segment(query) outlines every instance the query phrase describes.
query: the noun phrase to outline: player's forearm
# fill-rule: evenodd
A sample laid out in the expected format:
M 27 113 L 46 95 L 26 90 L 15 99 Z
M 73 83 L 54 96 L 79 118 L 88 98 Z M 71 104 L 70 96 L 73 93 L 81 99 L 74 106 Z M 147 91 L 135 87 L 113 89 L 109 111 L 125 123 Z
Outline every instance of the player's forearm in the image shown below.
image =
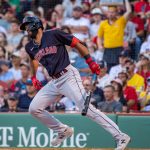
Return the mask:
M 89 52 L 87 48 L 82 44 L 81 43 L 77 43 L 75 47 L 79 52 L 81 55 L 82 56 L 84 57 L 85 56 L 89 54 Z
M 30 66 L 31 70 L 30 69 L 31 72 L 31 76 L 35 76 L 38 68 L 38 62 L 37 62 L 34 60 L 30 60 L 30 64 L 31 68 Z

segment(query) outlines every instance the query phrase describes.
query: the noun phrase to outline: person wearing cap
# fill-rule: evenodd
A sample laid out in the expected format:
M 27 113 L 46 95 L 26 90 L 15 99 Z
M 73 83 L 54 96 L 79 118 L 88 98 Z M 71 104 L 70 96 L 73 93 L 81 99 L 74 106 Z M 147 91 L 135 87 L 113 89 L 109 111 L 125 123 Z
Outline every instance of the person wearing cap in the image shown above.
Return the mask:
M 32 81 L 33 80 L 29 79 L 26 81 L 26 85 L 27 93 L 23 94 L 22 93 L 19 97 L 18 107 L 26 111 L 28 111 L 29 107 L 30 104 L 33 99 L 37 93 L 37 91 L 34 87 L 32 83 Z
M 99 66 L 100 66 L 101 70 L 100 74 L 98 76 L 98 80 L 97 87 L 104 89 L 103 88 L 111 83 L 112 79 L 107 72 L 107 63 L 104 61 L 102 60 L 98 62 Z
M 138 95 L 139 95 L 139 93 L 143 91 L 145 86 L 144 83 L 144 78 L 140 75 L 136 73 L 135 74 L 136 67 L 135 63 L 131 58 L 129 61 L 128 59 L 125 63 L 126 70 L 128 74 L 128 80 L 127 85 L 130 86 L 134 87 L 135 88 Z
M 92 18 L 93 22 L 90 26 L 90 34 L 92 38 L 97 36 L 98 28 L 102 19 L 102 15 L 103 15 L 101 10 L 98 8 L 94 8 L 93 10 L 92 8 L 91 15 L 92 13 Z
M 12 67 L 8 70 L 11 72 L 12 72 L 15 79 L 16 80 L 20 80 L 22 77 L 20 68 L 21 58 L 20 51 L 15 51 L 17 52 L 13 52 L 11 57 L 12 59 Z
M 134 87 L 130 86 L 127 85 L 128 79 L 128 74 L 125 72 L 121 72 L 118 74 L 118 78 L 122 81 L 123 87 L 123 93 L 125 100 L 126 98 L 127 104 L 127 108 L 128 110 L 127 109 L 128 112 L 132 111 L 130 112 L 137 111 L 138 109 L 138 97 L 136 91 Z
M 98 105 L 98 110 L 99 108 L 102 112 L 113 113 L 122 112 L 122 104 L 118 101 L 115 100 L 114 97 L 115 88 L 111 85 L 107 85 L 106 87 L 105 85 L 103 92 L 104 90 L 104 95 L 105 101 L 99 102 Z
M 113 80 L 114 79 L 117 77 L 118 77 L 118 73 L 124 70 L 125 70 L 125 63 L 129 58 L 129 52 L 127 51 L 122 51 L 119 56 L 119 64 L 115 66 L 111 67 L 110 72 L 109 70 L 109 74 Z
M 122 16 L 119 18 L 117 18 L 117 8 L 113 6 L 111 6 L 108 8 L 108 12 L 107 15 L 108 19 L 101 22 L 101 23 L 98 30 L 98 37 L 97 41 L 98 47 L 100 50 L 104 51 L 104 54 L 103 59 L 107 62 L 108 66 L 108 70 L 110 70 L 111 67 L 117 64 L 118 64 L 118 57 L 120 53 L 123 49 L 123 45 L 124 31 L 127 21 L 131 12 L 131 8 L 129 3 L 128 0 L 125 0 L 126 11 L 123 16 Z
M 123 90 L 123 81 L 122 83 L 121 79 L 117 78 L 115 80 L 114 78 L 111 82 L 112 87 L 113 86 L 115 90 L 114 94 L 114 98 L 115 100 L 120 102 L 122 105 L 122 110 L 123 112 L 127 112 L 127 102 L 125 98 L 124 99 Z
M 66 19 L 64 23 L 64 25 L 68 26 L 70 29 L 73 35 L 79 39 L 79 40 L 83 41 L 90 36 L 88 34 L 90 24 L 89 20 L 83 17 L 82 16 L 83 12 L 82 7 L 78 6 L 75 6 L 73 9 L 72 18 Z
M 21 94 L 26 94 L 27 92 L 26 83 L 29 78 L 30 74 L 30 68 L 28 63 L 24 62 L 23 61 L 20 65 L 21 72 L 22 78 L 20 80 L 19 79 L 15 85 L 14 90 L 17 96 L 18 95 L 19 96 Z
M 81 0 L 63 0 L 63 3 L 62 4 L 64 8 L 64 18 L 71 18 L 72 16 L 72 12 L 74 7 L 77 6 L 81 6 Z M 69 7 L 68 8 L 68 6 L 69 6 Z
M 14 79 L 13 73 L 9 70 L 9 63 L 8 62 L 4 60 L 5 61 L 0 61 L 0 81 L 2 81 L 8 84 L 9 86 L 11 84 Z
M 7 102 L 7 106 L 2 107 L 0 110 L 0 112 L 19 112 L 18 103 L 18 98 L 13 94 L 11 95 L 9 95 L 6 101 Z

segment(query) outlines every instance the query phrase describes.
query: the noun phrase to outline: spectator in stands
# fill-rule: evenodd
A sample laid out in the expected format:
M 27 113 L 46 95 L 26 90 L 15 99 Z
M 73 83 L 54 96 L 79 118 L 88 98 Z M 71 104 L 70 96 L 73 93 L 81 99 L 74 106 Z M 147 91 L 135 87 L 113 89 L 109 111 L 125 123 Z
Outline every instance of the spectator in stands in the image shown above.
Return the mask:
M 24 62 L 20 64 L 21 74 L 22 74 L 22 78 L 18 81 L 17 82 L 15 85 L 15 89 L 14 89 L 17 96 L 19 97 L 19 95 L 24 94 L 28 93 L 27 92 L 26 83 L 29 78 L 30 74 L 30 69 L 29 65 L 25 62 Z
M 124 70 L 126 70 L 125 66 L 125 62 L 129 59 L 129 52 L 127 51 L 122 51 L 119 56 L 119 64 L 115 66 L 113 66 L 110 70 L 109 74 L 112 79 L 116 78 L 117 76 L 118 78 L 118 73 Z
M 4 107 L 6 105 L 5 98 L 5 94 L 4 87 L 0 85 L 0 108 Z
M 20 42 L 16 49 L 20 51 L 21 60 L 24 61 L 28 62 L 29 60 L 28 61 L 28 56 L 25 50 L 25 46 L 29 41 L 29 37 L 26 35 L 24 35 L 20 41 Z
M 73 66 L 77 68 L 82 78 L 85 77 L 90 76 L 91 75 L 91 71 L 88 66 L 84 59 L 84 58 L 79 55 L 75 58 L 75 63 L 74 61 Z
M 65 0 L 63 1 L 64 13 L 64 17 L 67 18 L 71 18 L 72 16 L 72 12 L 74 7 L 77 6 L 81 6 L 81 0 Z M 68 6 L 69 6 L 69 7 L 68 8 Z
M 57 28 L 61 28 L 63 24 L 64 20 L 64 9 L 63 5 L 59 4 L 57 5 L 56 5 L 54 9 L 57 13 Z
M 133 47 L 135 46 L 136 36 L 137 38 L 135 24 L 133 22 L 129 21 L 128 21 L 126 25 L 124 39 L 124 49 L 127 50 L 128 50 L 132 53 L 131 51 L 133 51 Z
M 148 35 L 145 41 L 145 42 L 142 43 L 140 50 L 140 54 L 145 53 L 150 53 L 150 35 Z
M 0 32 L 0 47 L 1 45 L 4 49 L 5 47 L 6 53 L 6 58 L 8 58 L 8 52 L 12 52 L 13 49 L 10 44 L 9 46 L 8 44 L 6 35 L 2 32 Z
M 138 109 L 138 104 L 137 106 L 138 102 L 138 99 L 136 91 L 134 87 L 130 86 L 127 85 L 128 79 L 128 74 L 125 72 L 121 72 L 118 74 L 118 78 L 122 81 L 123 85 L 123 90 L 124 98 L 126 99 L 127 103 L 128 110 L 129 112 L 132 111 L 137 111 Z
M 20 111 L 17 105 L 18 105 L 18 98 L 15 96 L 9 96 L 7 100 L 7 106 L 6 107 L 2 107 L 0 110 L 0 112 L 19 112 Z
M 139 60 L 137 64 L 137 73 L 143 77 L 144 78 L 145 88 L 147 85 L 147 78 L 150 77 L 150 54 L 149 54 L 143 53 L 145 54 L 141 54 L 139 57 Z
M 3 60 L 5 60 L 6 55 L 6 51 L 4 47 L 2 46 L 0 46 L 0 61 Z
M 11 25 L 11 21 L 15 19 L 15 12 L 11 7 L 9 8 L 5 11 L 3 15 L 1 15 L 0 23 L 0 27 L 1 25 L 4 29 L 5 28 L 6 31 L 9 31 Z
M 91 103 L 97 108 L 98 103 L 102 101 L 104 101 L 104 97 L 103 90 L 97 87 L 96 88 L 96 81 L 92 81 L 92 79 L 88 78 L 87 78 L 83 80 L 83 85 L 87 93 L 89 93 L 91 90 L 93 92 L 91 98 Z M 94 82 L 95 82 L 95 83 L 91 83 Z
M 58 13 L 57 11 L 52 9 L 53 10 L 49 10 L 46 15 L 46 17 L 47 23 L 45 28 L 46 30 L 49 29 L 53 29 L 57 27 L 57 23 Z
M 114 92 L 115 90 L 113 86 L 111 85 L 109 85 L 105 87 L 104 90 L 104 95 L 105 101 L 98 103 L 98 109 L 99 109 L 103 112 L 114 113 L 118 112 L 122 112 L 122 104 L 119 102 L 115 100 L 114 99 Z
M 112 79 L 109 75 L 108 73 L 107 75 L 107 63 L 104 61 L 102 60 L 98 62 L 99 65 L 101 69 L 100 75 L 99 73 L 98 77 L 97 81 L 98 79 L 97 87 L 102 88 L 102 90 L 105 86 L 110 85 L 110 84 L 112 80 Z
M 87 38 L 89 37 L 88 34 L 90 23 L 88 19 L 82 17 L 82 8 L 79 6 L 75 6 L 77 7 L 74 7 L 73 11 L 72 18 L 66 19 L 64 23 L 64 25 L 68 26 L 70 29 L 72 34 L 82 41 L 83 41 Z
M 148 4 L 147 0 L 140 0 L 136 2 L 134 6 L 134 10 L 137 14 L 142 15 L 143 15 L 147 12 L 149 8 L 148 9 Z
M 3 32 L 0 32 L 0 46 L 5 47 L 7 45 L 7 41 L 6 36 Z
M 146 111 L 150 111 L 150 77 L 148 77 L 147 80 L 147 87 L 144 92 L 141 92 L 140 95 L 139 99 L 140 101 L 141 106 L 141 110 Z
M 12 21 L 11 20 L 11 24 L 10 33 L 8 35 L 8 44 L 10 44 L 15 50 L 17 48 L 18 44 L 19 44 L 21 39 L 23 36 L 24 35 L 20 32 L 19 27 L 19 22 L 16 20 Z
M 102 60 L 103 56 L 103 53 L 101 51 L 97 50 L 97 47 L 95 43 L 94 45 L 94 42 L 89 39 L 85 39 L 87 40 L 84 42 L 86 42 L 86 46 L 89 50 L 90 54 L 95 60 L 97 62 L 101 60 Z
M 138 57 L 138 53 L 139 55 L 141 45 L 144 37 L 144 21 L 141 17 L 141 16 L 135 13 L 133 9 L 132 7 L 132 14 L 130 20 L 131 21 L 135 24 L 137 37 L 136 37 L 134 50 L 133 48 L 131 52 L 132 52 L 132 59 L 137 59 Z
M 65 112 L 68 113 L 68 112 L 77 111 L 78 109 L 75 104 L 73 100 L 71 100 L 67 97 L 63 97 L 62 99 L 61 97 L 60 103 L 64 104 L 65 108 Z
M 123 106 L 122 110 L 123 112 L 127 112 L 127 102 L 125 98 L 124 99 L 123 90 L 123 85 L 122 81 L 118 78 L 115 79 L 114 78 L 111 82 L 111 85 L 115 88 L 114 95 L 114 100 L 119 101 L 122 105 Z
M 5 59 L 4 61 L 0 61 L 0 81 L 2 81 L 8 84 L 8 86 L 10 86 L 14 79 L 13 73 L 9 70 L 9 64 Z
M 82 0 L 83 16 L 84 17 L 86 17 L 84 18 L 90 19 L 91 17 L 90 9 L 91 5 L 89 1 L 90 0 Z
M 127 21 L 131 12 L 131 8 L 129 3 L 128 0 L 125 0 L 126 11 L 123 16 L 122 16 L 119 18 L 117 18 L 117 8 L 115 7 L 109 7 L 107 15 L 108 19 L 104 21 L 102 21 L 99 27 L 98 32 L 98 37 L 97 44 L 98 42 L 98 47 L 100 50 L 104 50 L 104 54 L 103 59 L 107 62 L 108 66 L 108 70 L 110 70 L 111 67 L 118 64 L 119 63 L 118 58 L 118 57 L 123 49 L 123 43 L 124 31 L 126 24 Z M 116 27 L 117 25 L 117 29 Z
M 15 80 L 20 80 L 22 78 L 20 66 L 21 62 L 21 56 L 19 51 L 15 51 L 17 52 L 13 52 L 12 57 L 11 55 L 12 61 L 12 66 L 9 71 L 13 74 Z
M 127 85 L 130 86 L 134 87 L 136 90 L 137 94 L 138 94 L 144 90 L 144 85 L 145 87 L 144 82 L 144 78 L 140 75 L 136 73 L 135 72 L 136 66 L 134 61 L 130 59 L 131 60 L 127 60 L 125 64 L 128 75 L 128 80 Z
M 31 80 L 29 80 L 31 79 L 27 80 L 26 84 L 27 92 L 26 94 L 21 94 L 19 97 L 18 107 L 22 109 L 24 109 L 24 111 L 28 111 L 29 106 L 32 100 L 33 99 L 37 92 L 33 85 Z
M 93 21 L 91 25 L 90 26 L 90 34 L 91 38 L 93 38 L 97 36 L 98 28 L 102 19 L 102 13 L 100 9 L 99 8 L 95 8 L 91 11 L 92 17 L 92 21 Z

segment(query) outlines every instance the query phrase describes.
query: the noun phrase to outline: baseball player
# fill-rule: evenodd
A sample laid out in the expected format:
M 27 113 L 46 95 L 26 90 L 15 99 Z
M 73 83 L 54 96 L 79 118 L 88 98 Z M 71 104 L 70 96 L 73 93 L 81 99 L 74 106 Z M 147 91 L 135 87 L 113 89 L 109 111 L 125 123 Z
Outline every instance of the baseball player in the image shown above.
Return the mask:
M 53 130 L 58 133 L 57 137 L 52 140 L 51 143 L 54 146 L 60 145 L 66 138 L 72 136 L 73 132 L 72 128 L 62 123 L 47 112 L 45 109 L 48 106 L 57 99 L 57 96 L 64 95 L 70 99 L 74 100 L 80 111 L 82 111 L 86 97 L 86 93 L 81 80 L 78 70 L 71 65 L 69 59 L 67 51 L 65 45 L 71 46 L 76 48 L 79 52 L 85 59 L 85 60 L 92 72 L 99 75 L 100 71 L 99 65 L 94 62 L 91 57 L 87 49 L 77 38 L 58 29 L 43 31 L 43 25 L 40 19 L 36 17 L 30 17 L 28 16 L 23 19 L 23 23 L 21 24 L 20 29 L 26 31 L 32 40 L 27 44 L 25 48 L 30 57 L 32 75 L 32 82 L 35 88 L 39 91 L 30 104 L 29 111 L 33 116 L 39 120 L 49 128 Z M 88 109 L 87 116 L 88 117 L 100 125 L 112 135 L 117 142 L 117 146 L 116 150 L 124 150 L 130 140 L 129 136 L 122 132 L 120 130 L 116 124 L 103 113 L 95 108 L 90 104 Z M 43 87 L 36 77 L 36 73 L 39 63 L 43 65 L 47 70 L 49 74 L 53 79 Z

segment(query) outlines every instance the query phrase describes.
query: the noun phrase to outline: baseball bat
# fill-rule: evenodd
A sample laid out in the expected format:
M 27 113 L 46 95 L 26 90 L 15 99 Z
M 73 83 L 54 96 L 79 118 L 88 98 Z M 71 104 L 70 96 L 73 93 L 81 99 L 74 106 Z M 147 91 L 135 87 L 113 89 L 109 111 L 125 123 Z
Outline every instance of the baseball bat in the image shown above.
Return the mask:
M 82 113 L 81 111 L 82 116 L 86 116 L 87 114 L 87 113 L 89 106 L 92 94 L 92 91 L 89 91 L 84 103 L 84 108 L 82 109 Z M 94 74 L 92 80 L 91 81 L 93 86 L 95 86 L 97 80 L 97 76 L 98 75 Z

